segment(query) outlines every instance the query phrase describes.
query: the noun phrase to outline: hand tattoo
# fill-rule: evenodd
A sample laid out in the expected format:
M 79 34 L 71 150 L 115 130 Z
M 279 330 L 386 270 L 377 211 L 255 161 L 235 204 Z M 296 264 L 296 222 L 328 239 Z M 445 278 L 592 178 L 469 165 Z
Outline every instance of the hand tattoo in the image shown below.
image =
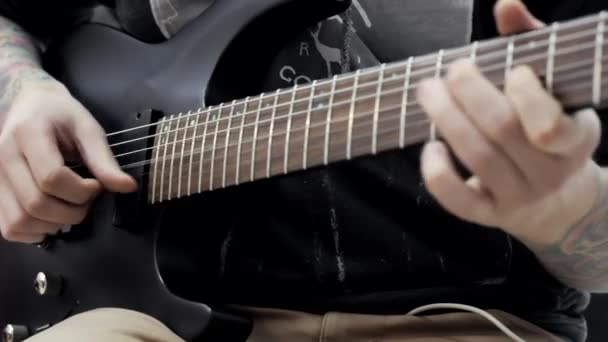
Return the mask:
M 600 191 L 595 205 L 583 219 L 573 226 L 559 244 L 549 247 L 535 249 L 537 255 L 550 272 L 567 285 L 593 292 L 608 292 L 608 185 L 606 181 L 599 181 Z

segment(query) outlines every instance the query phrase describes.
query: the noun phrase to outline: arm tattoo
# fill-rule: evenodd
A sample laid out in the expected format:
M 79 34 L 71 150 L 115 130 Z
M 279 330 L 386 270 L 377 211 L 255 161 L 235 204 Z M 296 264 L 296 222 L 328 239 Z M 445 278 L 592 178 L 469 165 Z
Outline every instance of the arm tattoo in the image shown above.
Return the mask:
M 559 279 L 566 284 L 580 289 L 595 292 L 608 292 L 608 184 L 602 182 L 599 195 L 595 205 L 587 215 L 572 227 L 560 243 L 551 247 L 536 249 L 536 253 L 544 265 Z
M 13 100 L 19 92 L 24 82 L 52 79 L 41 67 L 38 51 L 32 38 L 16 24 L 4 18 L 0 17 L 0 122 L 5 114 L 9 110 Z

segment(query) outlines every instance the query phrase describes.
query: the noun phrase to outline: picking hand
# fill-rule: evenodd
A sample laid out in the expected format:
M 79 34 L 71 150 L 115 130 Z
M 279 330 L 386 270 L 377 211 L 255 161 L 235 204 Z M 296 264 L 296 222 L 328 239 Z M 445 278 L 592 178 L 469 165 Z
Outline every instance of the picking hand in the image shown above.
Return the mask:
M 10 241 L 32 243 L 41 242 L 46 234 L 55 234 L 63 225 L 80 223 L 86 216 L 92 201 L 103 188 L 116 192 L 131 192 L 137 187 L 134 180 L 121 171 L 106 142 L 104 131 L 85 108 L 71 96 L 65 87 L 57 82 L 31 82 L 23 85 L 22 89 L 13 101 L 0 135 L 0 229 L 4 238 Z M 78 156 L 89 169 L 96 179 L 84 179 L 65 165 L 66 158 Z

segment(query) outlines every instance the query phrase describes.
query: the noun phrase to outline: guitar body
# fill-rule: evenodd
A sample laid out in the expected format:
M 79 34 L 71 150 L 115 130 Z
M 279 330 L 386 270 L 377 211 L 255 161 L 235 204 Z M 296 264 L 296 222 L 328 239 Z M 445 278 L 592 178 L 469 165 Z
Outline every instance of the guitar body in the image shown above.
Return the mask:
M 46 60 L 47 66 L 93 114 L 108 134 L 151 123 L 158 118 L 155 111 L 170 114 L 205 106 L 260 92 L 260 85 L 265 69 L 282 41 L 313 23 L 341 11 L 348 5 L 346 1 L 308 0 L 220 0 L 170 41 L 155 45 L 145 44 L 111 28 L 98 25 L 83 26 L 50 50 Z M 99 197 L 86 220 L 43 246 L 31 246 L 0 241 L 0 268 L 3 273 L 0 288 L 0 323 L 26 327 L 30 335 L 47 328 L 75 314 L 103 307 L 125 308 L 145 313 L 160 320 L 187 341 L 245 341 L 252 326 L 247 318 L 219 312 L 203 303 L 192 302 L 175 296 L 165 287 L 156 261 L 157 251 L 158 222 L 161 218 L 162 207 L 147 205 L 147 168 L 142 166 L 129 170 L 140 182 L 140 192 L 127 196 L 105 194 Z M 40 271 L 48 278 L 47 294 L 41 295 L 35 291 L 34 281 Z M 118 141 L 154 134 L 154 129 L 122 134 Z M 152 143 L 144 138 L 136 147 L 146 149 Z M 132 161 L 141 160 L 148 152 L 131 156 Z M 128 151 L 117 147 L 115 153 Z

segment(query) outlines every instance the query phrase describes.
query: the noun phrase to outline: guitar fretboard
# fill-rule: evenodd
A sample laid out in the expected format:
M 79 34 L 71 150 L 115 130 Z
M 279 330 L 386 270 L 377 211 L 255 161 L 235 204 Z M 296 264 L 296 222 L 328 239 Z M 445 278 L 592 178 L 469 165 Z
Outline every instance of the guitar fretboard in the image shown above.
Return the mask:
M 605 103 L 608 90 L 605 86 L 607 71 L 605 51 L 608 36 L 606 32 L 606 12 L 596 15 L 549 26 L 544 29 L 515 36 L 474 43 L 465 47 L 446 50 L 396 63 L 391 63 L 273 92 L 191 112 L 164 117 L 158 125 L 155 139 L 149 186 L 149 202 L 155 203 L 289 173 L 424 142 L 436 134 L 434 127 L 416 101 L 416 86 L 423 78 L 446 76 L 450 63 L 463 58 L 472 59 L 496 87 L 502 87 L 509 70 L 519 65 L 528 65 L 542 78 L 547 88 L 567 107 L 581 107 L 591 104 L 599 108 Z

